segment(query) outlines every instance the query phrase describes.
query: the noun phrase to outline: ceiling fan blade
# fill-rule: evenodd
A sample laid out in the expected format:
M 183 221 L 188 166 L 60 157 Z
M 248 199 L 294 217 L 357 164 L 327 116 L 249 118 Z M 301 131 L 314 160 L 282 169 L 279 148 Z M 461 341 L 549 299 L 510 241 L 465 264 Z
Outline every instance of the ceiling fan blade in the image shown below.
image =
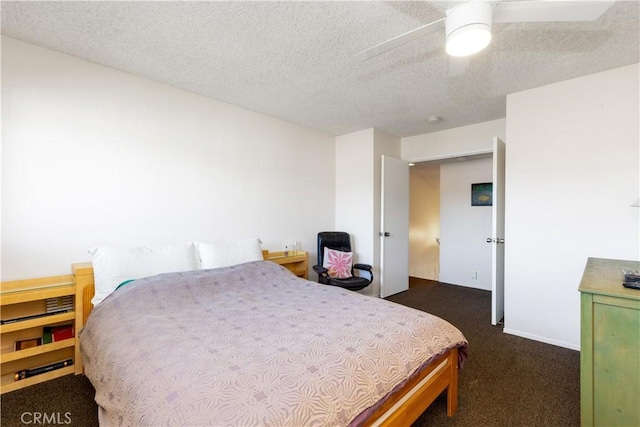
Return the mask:
M 597 19 L 613 5 L 614 0 L 585 1 L 573 0 L 575 1 L 557 1 L 541 0 L 539 1 L 526 1 L 500 2 L 494 7 L 493 14 L 493 23 L 499 23 L 522 22 L 545 22 L 592 21 Z
M 402 34 L 356 54 L 356 58 L 364 61 L 419 38 L 440 30 L 444 29 L 445 25 L 445 18 L 435 21 Z

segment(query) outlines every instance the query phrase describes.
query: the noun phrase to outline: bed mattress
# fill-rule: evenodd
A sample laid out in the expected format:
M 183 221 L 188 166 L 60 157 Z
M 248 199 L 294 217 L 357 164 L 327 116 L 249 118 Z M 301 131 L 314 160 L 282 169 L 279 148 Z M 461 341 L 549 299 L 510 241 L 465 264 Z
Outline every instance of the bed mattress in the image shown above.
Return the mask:
M 258 261 L 225 268 L 165 274 L 133 281 L 117 290 L 94 308 L 80 336 L 85 373 L 95 387 L 101 425 L 204 425 L 327 426 L 358 424 L 366 418 L 359 415 L 380 402 L 395 388 L 423 366 L 453 347 L 459 348 L 462 363 L 467 343 L 461 332 L 449 323 L 435 316 L 384 300 L 301 279 L 279 265 L 266 261 Z

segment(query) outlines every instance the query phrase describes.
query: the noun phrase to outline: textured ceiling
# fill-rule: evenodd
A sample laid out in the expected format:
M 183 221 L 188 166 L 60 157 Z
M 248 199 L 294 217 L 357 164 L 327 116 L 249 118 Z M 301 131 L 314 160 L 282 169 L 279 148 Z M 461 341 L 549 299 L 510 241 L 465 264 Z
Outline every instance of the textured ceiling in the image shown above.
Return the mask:
M 598 21 L 589 23 L 494 24 L 492 45 L 465 63 L 451 62 L 444 52 L 444 32 L 438 32 L 362 63 L 353 57 L 357 52 L 444 16 L 443 2 L 367 2 L 363 1 L 267 2 L 162 2 L 90 1 L 16 2 L 2 1 L 1 30 L 4 35 L 58 51 L 336 135 L 372 127 L 403 137 L 505 117 L 506 94 L 638 62 L 640 56 L 639 1 L 617 1 Z M 427 123 L 428 116 L 443 117 L 438 124 Z

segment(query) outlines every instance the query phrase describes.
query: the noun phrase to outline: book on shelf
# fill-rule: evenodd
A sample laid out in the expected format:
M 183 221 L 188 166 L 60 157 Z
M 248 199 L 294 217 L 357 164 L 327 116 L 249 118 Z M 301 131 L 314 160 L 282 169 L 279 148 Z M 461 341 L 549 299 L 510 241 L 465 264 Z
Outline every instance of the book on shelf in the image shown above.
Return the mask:
M 74 295 L 64 295 L 66 296 L 55 297 L 46 299 L 46 313 L 56 313 L 72 311 L 74 303 Z
M 50 316 L 67 312 L 69 310 L 62 310 L 64 311 L 59 311 L 47 313 L 43 313 L 32 315 L 14 318 L 0 320 L 0 324 L 5 325 L 3 324 L 7 324 L 28 320 Z
M 64 340 L 69 339 L 74 337 L 74 329 L 72 324 L 67 325 L 55 326 L 47 326 L 43 328 L 43 343 L 48 344 L 48 343 L 57 342 Z
M 43 330 L 43 344 L 49 344 L 53 342 L 52 340 L 52 336 L 51 332 L 52 328 L 50 327 L 44 327 Z
M 65 360 L 34 368 L 17 371 L 14 375 L 14 380 L 17 381 L 21 380 L 37 375 L 52 371 L 73 365 L 73 359 L 70 358 Z
M 23 340 L 19 340 L 15 342 L 14 347 L 14 351 L 17 351 L 42 345 L 42 338 L 38 337 L 39 338 L 35 338 Z

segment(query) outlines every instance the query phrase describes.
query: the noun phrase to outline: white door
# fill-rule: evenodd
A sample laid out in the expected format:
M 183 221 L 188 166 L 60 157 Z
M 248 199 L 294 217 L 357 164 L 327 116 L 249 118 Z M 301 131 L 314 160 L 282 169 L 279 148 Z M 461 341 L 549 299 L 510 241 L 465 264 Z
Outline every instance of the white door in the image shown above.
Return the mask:
M 408 268 L 409 228 L 409 166 L 407 162 L 389 156 L 382 156 L 381 189 L 381 220 L 380 241 L 380 296 L 383 298 L 407 290 L 409 282 Z
M 492 324 L 496 325 L 504 318 L 504 238 L 505 224 L 504 220 L 505 202 L 505 143 L 496 137 L 493 142 L 493 197 L 492 220 L 492 236 L 486 241 L 492 244 Z

